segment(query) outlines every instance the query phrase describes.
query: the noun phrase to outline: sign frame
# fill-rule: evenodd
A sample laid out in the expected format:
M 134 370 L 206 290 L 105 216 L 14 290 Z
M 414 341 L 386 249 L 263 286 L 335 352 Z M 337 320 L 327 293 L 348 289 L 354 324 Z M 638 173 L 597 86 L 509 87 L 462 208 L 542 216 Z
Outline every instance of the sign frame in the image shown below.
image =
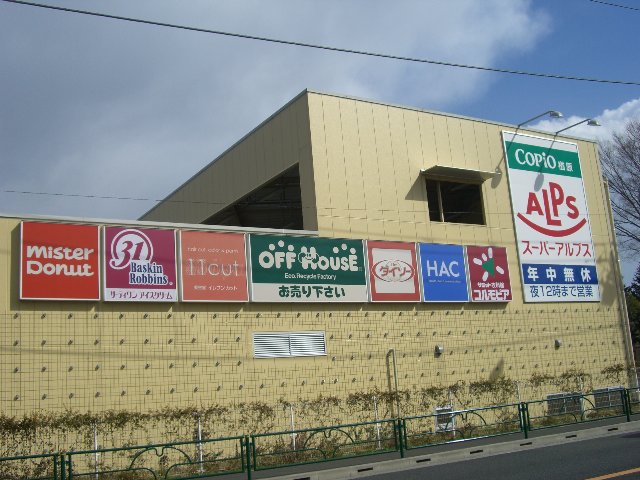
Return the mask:
M 470 287 L 469 280 L 468 261 L 466 252 L 466 248 L 464 245 L 450 244 L 444 244 L 421 242 L 417 244 L 417 249 L 421 289 L 421 302 L 426 303 L 470 303 Z M 438 300 L 429 300 L 425 298 L 428 289 L 424 282 L 425 280 L 423 269 L 423 258 L 421 245 L 430 245 L 448 247 L 455 247 L 461 249 L 461 255 L 463 263 L 462 267 L 465 275 L 464 283 L 466 290 L 466 298 L 457 300 L 446 299 Z
M 524 303 L 570 303 L 600 302 L 601 296 L 596 257 L 583 172 L 578 143 L 502 130 L 502 139 L 509 184 L 509 191 L 523 297 Z M 535 220 L 542 215 L 546 225 L 538 224 Z M 590 254 L 580 258 L 580 250 Z M 514 144 L 521 147 L 511 153 Z M 563 274 L 564 281 L 560 281 L 559 272 Z M 528 199 L 523 198 L 528 190 Z
M 365 247 L 365 241 L 361 239 L 352 239 L 269 234 L 248 234 L 248 263 L 250 270 L 249 284 L 250 294 L 250 302 L 261 303 L 282 303 L 286 304 L 301 303 L 369 303 L 367 275 L 367 257 Z M 358 270 L 343 274 L 343 276 L 363 277 L 357 283 L 341 282 L 326 284 L 329 282 L 312 283 L 311 279 L 330 280 L 331 273 L 326 274 L 313 268 L 306 270 L 302 267 L 307 273 L 294 272 L 289 275 L 291 280 L 298 279 L 302 282 L 286 281 L 268 282 L 256 281 L 257 268 L 254 264 L 254 248 L 257 243 L 252 240 L 258 238 L 272 238 L 274 242 L 267 247 L 269 251 L 274 252 L 271 261 L 276 262 L 285 262 L 288 268 L 293 267 L 295 263 L 311 265 L 314 261 L 329 261 L 330 256 L 318 255 L 316 247 L 320 245 L 306 247 L 300 245 L 300 252 L 295 252 L 295 244 L 302 244 L 305 240 L 311 243 L 333 243 L 332 252 L 337 256 L 332 259 L 341 258 L 349 263 L 353 256 L 362 258 L 362 265 L 357 265 Z M 272 289 L 292 285 L 296 286 L 301 284 L 308 285 L 316 294 L 316 298 L 312 298 L 310 293 L 303 298 L 297 288 L 291 291 L 292 296 L 277 298 Z M 333 297 L 319 298 L 318 294 L 321 285 L 326 285 L 325 290 L 332 286 L 336 289 L 341 288 L 343 295 Z M 267 255 L 265 261 L 270 254 L 263 249 L 257 256 Z M 334 270 L 335 280 L 337 280 L 337 274 Z M 286 248 L 286 252 L 277 250 Z M 285 246 L 285 241 L 292 242 Z M 342 258 L 345 253 L 349 257 Z M 273 287 L 279 283 L 281 287 Z M 333 293 L 341 293 L 334 289 Z M 275 259 L 277 254 L 279 260 Z M 267 274 L 263 272 L 261 276 Z
M 224 232 L 200 230 L 179 230 L 177 235 L 178 239 L 178 244 L 177 246 L 178 256 L 177 260 L 178 262 L 179 292 L 178 301 L 188 303 L 247 303 L 250 301 L 249 290 L 249 273 L 250 271 L 247 238 L 248 234 L 243 232 Z M 183 233 L 195 233 L 219 235 L 228 235 L 242 237 L 243 252 L 245 271 L 244 280 L 244 287 L 243 291 L 245 299 L 241 300 L 237 299 L 228 300 L 224 299 L 185 299 L 184 290 L 183 253 Z
M 415 242 L 390 241 L 382 240 L 365 240 L 367 283 L 370 303 L 420 303 L 422 297 L 420 273 L 419 258 Z M 373 277 L 376 275 L 372 272 L 373 264 L 372 251 L 371 244 L 375 249 L 375 245 L 381 245 L 380 250 L 405 250 L 411 253 L 412 259 L 415 265 L 410 265 L 413 269 L 413 273 L 415 290 L 414 293 L 399 293 L 377 292 L 375 290 Z M 378 299 L 374 298 L 379 295 Z M 390 248 L 383 248 L 387 246 Z
M 111 303 L 123 302 L 132 303 L 175 303 L 179 302 L 178 293 L 179 274 L 177 264 L 177 238 L 176 229 L 139 226 L 106 225 L 102 227 L 102 239 L 104 247 L 103 260 L 103 301 Z M 175 278 L 173 288 L 157 289 L 150 288 L 148 292 L 168 292 L 173 293 L 174 299 L 145 298 L 141 299 L 135 298 L 108 298 L 108 292 L 112 290 L 121 290 L 124 292 L 143 292 L 145 288 L 110 287 L 108 284 L 109 269 L 107 263 L 110 258 L 111 245 L 108 245 L 107 238 L 107 232 L 109 229 L 120 230 L 114 237 L 121 233 L 129 231 L 141 233 L 146 238 L 145 231 L 166 232 L 171 232 L 173 247 L 173 262 L 167 262 L 168 266 L 173 267 L 173 273 Z M 153 240 L 147 238 L 153 249 Z M 164 264 L 162 268 L 164 273 Z
M 507 303 L 513 300 L 513 289 L 511 285 L 511 273 L 509 269 L 509 260 L 507 247 L 501 247 L 493 245 L 465 245 L 465 254 L 467 261 L 467 267 L 469 291 L 469 301 L 472 303 Z M 506 268 L 506 272 L 499 272 L 507 275 L 508 285 L 508 298 L 504 299 L 474 299 L 473 288 L 475 282 L 472 278 L 472 270 L 471 263 L 481 266 L 481 268 L 485 269 L 485 273 L 488 273 L 484 266 L 475 261 L 475 257 L 472 261 L 469 252 L 469 248 L 473 248 L 486 249 L 489 254 L 488 258 L 481 258 L 477 260 L 481 262 L 494 259 L 493 251 L 496 250 L 504 251 L 504 259 Z M 495 267 L 498 272 L 500 267 Z M 484 290 L 488 292 L 492 290 Z M 485 279 L 482 280 L 484 283 Z
M 40 221 L 22 220 L 20 223 L 20 240 L 19 244 L 20 254 L 20 262 L 18 271 L 19 283 L 19 290 L 18 294 L 21 301 L 79 301 L 98 302 L 101 300 L 102 288 L 102 256 L 100 226 L 92 224 L 70 223 L 50 221 Z M 53 225 L 61 227 L 83 227 L 89 229 L 95 229 L 96 241 L 96 249 L 94 253 L 96 257 L 96 263 L 95 261 L 97 280 L 97 289 L 95 298 L 70 297 L 66 298 L 60 297 L 28 297 L 24 295 L 23 273 L 24 257 L 24 224 Z

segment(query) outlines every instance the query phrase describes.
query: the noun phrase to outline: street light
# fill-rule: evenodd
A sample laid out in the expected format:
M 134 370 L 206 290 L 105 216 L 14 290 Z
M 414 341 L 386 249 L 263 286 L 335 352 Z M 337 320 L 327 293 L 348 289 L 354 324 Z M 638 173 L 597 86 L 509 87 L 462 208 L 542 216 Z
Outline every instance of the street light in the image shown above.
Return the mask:
M 558 135 L 559 133 L 574 127 L 581 124 L 585 123 L 589 126 L 601 126 L 601 125 L 597 120 L 590 118 L 588 118 L 566 127 L 555 132 L 555 135 Z
M 517 125 L 518 128 L 537 119 L 545 116 L 548 115 L 552 118 L 563 118 L 563 114 L 561 112 L 553 110 L 550 110 L 527 120 Z

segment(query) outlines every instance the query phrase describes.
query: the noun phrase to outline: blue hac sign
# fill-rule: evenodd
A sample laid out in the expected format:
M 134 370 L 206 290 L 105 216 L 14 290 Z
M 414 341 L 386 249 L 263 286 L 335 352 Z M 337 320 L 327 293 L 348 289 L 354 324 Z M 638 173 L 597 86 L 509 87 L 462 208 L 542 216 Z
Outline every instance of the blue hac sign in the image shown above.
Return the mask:
M 465 302 L 469 300 L 464 250 L 463 246 L 455 245 L 427 244 L 419 243 L 419 249 L 421 272 L 421 277 L 423 288 L 423 302 Z

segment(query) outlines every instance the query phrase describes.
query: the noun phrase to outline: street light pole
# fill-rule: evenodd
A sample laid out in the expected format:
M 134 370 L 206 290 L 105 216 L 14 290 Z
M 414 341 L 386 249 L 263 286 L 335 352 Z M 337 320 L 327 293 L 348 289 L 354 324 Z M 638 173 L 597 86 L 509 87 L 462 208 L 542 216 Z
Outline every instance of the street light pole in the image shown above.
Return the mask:
M 601 125 L 596 119 L 588 118 L 587 118 L 562 129 L 559 130 L 555 132 L 556 137 L 559 133 L 574 127 L 581 124 L 585 123 L 589 126 L 601 126 Z
M 552 118 L 563 118 L 563 114 L 561 112 L 553 110 L 548 110 L 548 111 L 533 117 L 517 125 L 517 129 L 524 125 L 538 119 L 547 115 Z

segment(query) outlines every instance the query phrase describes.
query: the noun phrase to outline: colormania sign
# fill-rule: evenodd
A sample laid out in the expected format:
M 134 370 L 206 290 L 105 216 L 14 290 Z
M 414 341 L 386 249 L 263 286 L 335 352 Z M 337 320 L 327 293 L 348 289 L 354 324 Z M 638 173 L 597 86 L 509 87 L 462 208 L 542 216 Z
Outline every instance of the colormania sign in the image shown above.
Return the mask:
M 420 292 L 415 243 L 375 241 L 367 241 L 368 269 L 368 276 L 370 288 L 371 302 L 420 302 Z
M 514 133 L 504 131 L 503 137 L 511 198 L 525 302 L 599 301 L 600 297 L 595 257 L 581 167 L 577 144 Z
M 512 300 L 512 295 L 506 248 L 502 247 L 482 246 L 467 246 L 466 249 L 469 280 L 469 284 L 472 302 L 506 302 Z
M 105 258 L 104 263 L 104 301 L 156 302 L 175 302 L 177 299 L 175 231 L 171 230 L 111 227 L 104 227 Z
M 91 225 L 62 224 L 38 222 L 22 222 L 21 227 L 20 294 L 20 299 L 55 300 L 100 300 L 100 272 L 99 227 Z
M 248 289 L 244 234 L 208 232 L 198 231 L 180 231 L 181 298 L 183 301 L 204 302 L 248 302 Z
M 262 235 L 249 235 L 251 271 L 250 291 L 252 301 L 261 302 L 368 302 L 364 249 L 363 240 L 355 240 L 320 238 Z

